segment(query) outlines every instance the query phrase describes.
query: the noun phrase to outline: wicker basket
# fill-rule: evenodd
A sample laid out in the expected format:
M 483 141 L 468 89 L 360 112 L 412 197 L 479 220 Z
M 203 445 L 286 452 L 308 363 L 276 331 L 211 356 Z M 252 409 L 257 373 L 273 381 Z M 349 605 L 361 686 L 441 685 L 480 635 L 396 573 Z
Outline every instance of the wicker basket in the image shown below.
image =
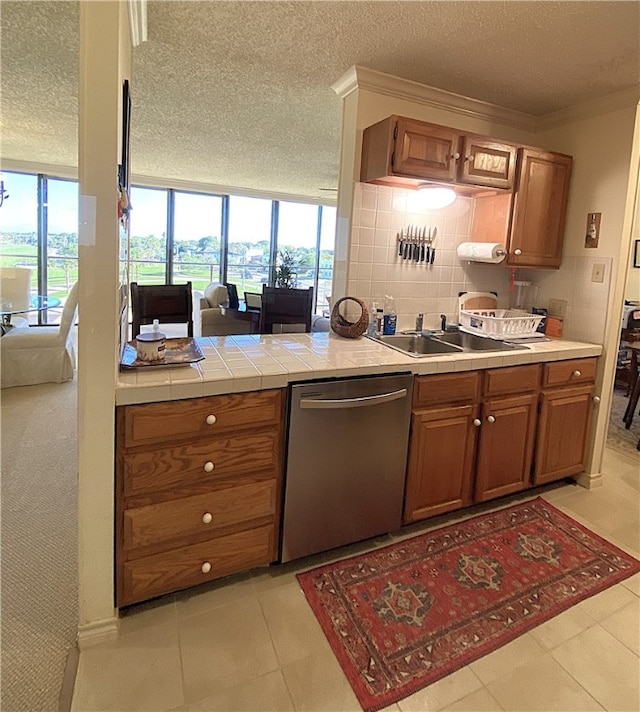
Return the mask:
M 369 315 L 366 305 L 359 298 L 346 296 L 337 300 L 332 309 L 330 320 L 331 329 L 339 336 L 347 338 L 356 338 L 365 333 L 368 325 Z M 361 310 L 361 317 L 355 322 L 351 322 L 341 315 L 339 311 L 340 304 L 347 301 L 352 301 L 358 304 Z

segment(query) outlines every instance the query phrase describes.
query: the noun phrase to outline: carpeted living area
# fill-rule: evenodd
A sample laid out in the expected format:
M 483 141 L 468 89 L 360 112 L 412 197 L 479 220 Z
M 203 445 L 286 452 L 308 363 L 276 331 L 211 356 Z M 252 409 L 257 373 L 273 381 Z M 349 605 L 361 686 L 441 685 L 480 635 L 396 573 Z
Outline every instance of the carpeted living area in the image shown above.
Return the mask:
M 7 712 L 25 712 L 57 710 L 68 653 L 75 648 L 78 612 L 77 597 L 77 384 L 75 380 L 60 384 L 46 384 L 3 389 L 0 393 L 2 420 L 1 546 L 2 568 L 1 591 L 2 679 L 0 708 Z
M 475 517 L 366 553 L 298 574 L 298 580 L 340 664 L 365 712 L 372 712 L 392 704 L 494 650 L 590 596 L 640 571 L 640 562 L 578 523 L 540 498 Z

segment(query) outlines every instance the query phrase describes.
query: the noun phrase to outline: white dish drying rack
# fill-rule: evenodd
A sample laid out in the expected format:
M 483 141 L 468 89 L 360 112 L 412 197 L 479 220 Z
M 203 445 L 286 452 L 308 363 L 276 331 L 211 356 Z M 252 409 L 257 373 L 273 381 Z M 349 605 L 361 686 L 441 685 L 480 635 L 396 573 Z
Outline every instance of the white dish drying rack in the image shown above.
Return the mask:
M 543 333 L 536 331 L 544 317 L 518 310 L 485 309 L 475 310 L 469 310 L 461 309 L 459 313 L 460 328 L 467 332 L 504 340 L 512 340 L 536 337 L 544 337 Z

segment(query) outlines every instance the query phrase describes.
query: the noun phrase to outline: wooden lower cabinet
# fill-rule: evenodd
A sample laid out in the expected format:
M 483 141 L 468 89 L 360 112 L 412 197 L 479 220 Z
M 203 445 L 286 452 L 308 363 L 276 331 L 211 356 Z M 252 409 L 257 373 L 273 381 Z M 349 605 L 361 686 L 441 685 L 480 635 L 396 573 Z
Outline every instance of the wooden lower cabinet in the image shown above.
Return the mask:
M 277 559 L 283 463 L 285 391 L 280 389 L 121 407 L 116 410 L 116 607 L 122 607 L 271 562 Z
M 529 393 L 524 395 L 492 399 L 483 404 L 478 450 L 476 458 L 475 502 L 484 501 L 519 491 L 529 486 L 537 412 L 537 393 Z
M 481 371 L 416 377 L 414 393 L 404 512 L 405 524 L 513 493 L 583 471 L 589 436 L 597 358 L 491 369 Z

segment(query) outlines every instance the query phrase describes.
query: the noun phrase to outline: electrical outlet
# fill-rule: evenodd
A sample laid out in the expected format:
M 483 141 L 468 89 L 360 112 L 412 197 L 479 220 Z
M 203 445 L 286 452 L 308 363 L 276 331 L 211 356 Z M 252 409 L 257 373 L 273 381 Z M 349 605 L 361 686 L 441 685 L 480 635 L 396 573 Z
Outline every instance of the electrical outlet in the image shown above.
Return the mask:
M 549 300 L 548 315 L 560 318 L 566 318 L 567 300 L 552 298 Z
M 597 283 L 604 283 L 604 278 L 605 264 L 595 264 L 593 265 L 591 281 Z

